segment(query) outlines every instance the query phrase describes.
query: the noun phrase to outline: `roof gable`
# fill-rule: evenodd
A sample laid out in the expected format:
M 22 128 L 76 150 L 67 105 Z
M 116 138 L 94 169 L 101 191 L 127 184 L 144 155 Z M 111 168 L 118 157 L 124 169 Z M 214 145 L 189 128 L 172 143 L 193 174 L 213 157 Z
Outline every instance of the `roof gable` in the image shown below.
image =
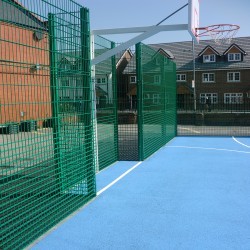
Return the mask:
M 16 0 L 7 0 L 9 1 L 4 0 L 0 0 L 0 18 L 1 20 L 16 24 L 17 25 L 21 25 L 27 27 L 38 28 L 42 30 L 46 30 L 47 29 L 45 20 L 41 20 L 41 17 L 40 17 L 28 9 L 18 1 Z
M 247 53 L 236 44 L 235 43 L 231 45 L 228 49 L 224 51 L 223 55 L 225 55 L 229 53 L 230 53 L 231 50 L 233 54 L 234 52 L 235 54 L 235 50 L 239 52 L 244 54 L 245 56 L 246 54 Z
M 157 52 L 157 54 L 160 54 L 170 59 L 174 59 L 174 56 L 171 51 L 162 49 L 163 48 L 159 48 Z
M 201 55 L 207 54 L 205 53 L 209 54 L 213 54 L 220 55 L 220 53 L 211 46 L 209 45 L 208 45 L 197 55 L 199 56 L 203 56 Z M 210 52 L 208 53 L 206 52 Z

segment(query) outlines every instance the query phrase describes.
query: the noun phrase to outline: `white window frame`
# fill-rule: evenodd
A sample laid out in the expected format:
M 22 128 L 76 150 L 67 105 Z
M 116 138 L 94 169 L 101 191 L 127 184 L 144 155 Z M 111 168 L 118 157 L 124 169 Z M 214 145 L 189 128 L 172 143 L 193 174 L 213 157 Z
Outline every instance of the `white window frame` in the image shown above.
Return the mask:
M 240 72 L 227 72 L 227 82 L 240 82 L 240 77 L 241 79 L 240 75 Z M 238 75 L 238 79 L 236 79 L 236 73 Z M 232 79 L 230 79 L 231 77 L 232 75 Z
M 66 78 L 66 79 L 64 78 L 62 79 L 61 80 L 61 84 L 60 82 L 61 88 L 59 90 L 59 95 L 60 99 L 70 99 L 71 94 L 72 90 L 70 87 L 70 80 Z
M 106 84 L 107 83 L 107 79 L 104 77 L 97 77 L 96 79 L 96 83 L 99 84 Z
M 215 73 L 203 73 L 202 76 L 202 82 L 205 83 L 214 83 L 215 81 Z M 213 75 L 213 80 L 210 79 L 210 76 Z M 207 75 L 207 77 L 205 78 L 205 75 Z M 207 79 L 208 80 L 204 80 L 206 79 Z
M 154 75 L 154 83 L 159 85 L 161 82 L 161 75 Z
M 242 104 L 243 102 L 243 93 L 224 93 L 224 104 Z
M 207 63 L 216 62 L 216 55 L 215 54 L 211 54 L 209 55 L 203 55 L 203 63 Z
M 162 63 L 163 61 L 160 55 L 159 54 L 156 58 L 156 59 L 155 63 L 156 61 L 156 65 L 161 65 L 161 61 Z
M 211 101 L 211 104 L 217 104 L 218 102 L 218 93 L 201 93 L 200 96 L 200 103 L 205 104 L 207 96 L 208 97 L 209 97 Z
M 176 78 L 177 80 L 177 82 L 186 82 L 186 74 L 177 74 Z
M 136 76 L 130 76 L 130 83 L 134 84 L 135 83 L 137 82 Z M 133 79 L 133 80 L 132 81 L 132 79 Z
M 228 60 L 229 62 L 236 61 L 241 61 L 241 53 L 228 53 Z M 229 57 L 232 56 L 232 58 Z M 239 56 L 239 58 L 236 57 Z
M 160 104 L 160 94 L 153 94 L 153 104 Z

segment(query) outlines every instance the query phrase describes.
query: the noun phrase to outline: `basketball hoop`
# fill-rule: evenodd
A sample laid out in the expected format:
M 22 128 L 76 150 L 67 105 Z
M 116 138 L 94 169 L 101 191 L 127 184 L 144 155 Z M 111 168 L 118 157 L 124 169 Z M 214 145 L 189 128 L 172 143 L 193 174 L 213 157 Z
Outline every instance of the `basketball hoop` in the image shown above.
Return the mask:
M 196 36 L 198 37 L 209 36 L 215 41 L 215 43 L 219 45 L 224 44 L 230 44 L 232 40 L 235 36 L 240 27 L 240 26 L 232 24 L 215 24 L 217 25 L 212 25 L 205 27 L 196 28 L 196 32 L 197 32 Z

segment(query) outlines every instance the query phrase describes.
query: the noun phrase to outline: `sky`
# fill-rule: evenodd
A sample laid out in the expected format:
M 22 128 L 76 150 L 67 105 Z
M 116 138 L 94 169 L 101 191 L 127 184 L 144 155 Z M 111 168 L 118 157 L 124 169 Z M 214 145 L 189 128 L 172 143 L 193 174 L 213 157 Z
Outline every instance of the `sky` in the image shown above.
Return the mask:
M 155 25 L 169 15 L 186 4 L 189 0 L 128 0 L 124 1 L 114 0 L 74 0 L 90 10 L 90 22 L 91 30 L 113 28 L 123 28 L 147 26 Z M 200 0 L 200 27 L 216 24 L 226 23 L 239 25 L 240 29 L 236 35 L 237 37 L 250 36 L 250 30 L 249 26 L 250 22 L 250 16 L 249 12 L 250 8 L 250 0 Z M 171 31 L 159 33 L 143 41 L 146 44 L 191 41 L 192 39 L 188 31 Z M 161 24 L 163 25 L 174 24 L 188 24 L 188 7 L 186 7 Z M 136 34 L 127 34 L 125 35 L 110 35 L 105 37 L 115 42 L 124 42 L 136 36 Z M 202 38 L 206 40 L 210 38 Z

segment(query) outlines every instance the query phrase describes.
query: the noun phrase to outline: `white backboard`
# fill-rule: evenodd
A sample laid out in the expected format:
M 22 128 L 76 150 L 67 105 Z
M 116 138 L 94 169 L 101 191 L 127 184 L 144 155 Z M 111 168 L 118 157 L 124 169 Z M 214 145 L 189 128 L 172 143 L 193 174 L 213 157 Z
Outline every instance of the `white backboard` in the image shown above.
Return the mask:
M 190 34 L 196 43 L 199 43 L 199 37 L 197 37 L 198 31 L 197 32 L 196 28 L 199 28 L 199 8 L 200 0 L 189 0 L 188 5 L 188 29 Z

